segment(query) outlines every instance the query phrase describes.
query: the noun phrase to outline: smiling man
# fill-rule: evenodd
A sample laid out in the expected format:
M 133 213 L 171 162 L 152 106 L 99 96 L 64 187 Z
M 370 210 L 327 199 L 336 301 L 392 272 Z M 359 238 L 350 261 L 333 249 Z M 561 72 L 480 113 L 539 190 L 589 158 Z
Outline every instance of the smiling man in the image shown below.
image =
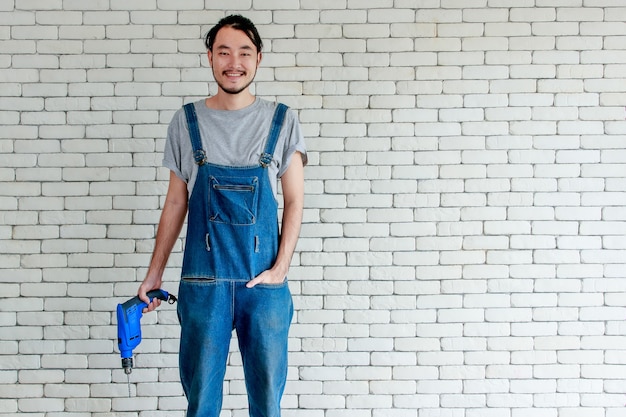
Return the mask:
M 253 23 L 242 15 L 224 17 L 207 35 L 205 41 L 209 61 L 218 89 L 217 95 L 186 105 L 175 114 L 169 126 L 163 164 L 170 169 L 169 187 L 160 220 L 154 249 L 148 272 L 138 291 L 139 297 L 148 303 L 146 292 L 160 287 L 167 260 L 188 213 L 188 223 L 178 297 L 178 314 L 181 326 L 180 354 L 179 358 L 181 382 L 188 401 L 187 417 L 219 417 L 222 403 L 222 389 L 232 331 L 236 330 L 242 359 L 251 417 L 278 417 L 287 374 L 287 349 L 288 333 L 293 313 L 293 304 L 287 281 L 287 275 L 300 230 L 303 206 L 303 168 L 307 161 L 304 141 L 297 118 L 286 106 L 255 97 L 249 90 L 262 59 L 262 41 Z M 279 230 L 277 185 L 280 178 L 284 205 Z M 153 310 L 161 303 L 156 298 L 145 311 Z
M 232 27 L 224 27 L 219 34 L 219 44 L 215 45 L 214 40 L 212 45 L 207 45 L 208 49 L 209 61 L 213 71 L 214 77 L 220 89 L 227 94 L 237 95 L 247 90 L 253 80 L 261 60 L 261 53 L 257 54 L 255 48 L 247 42 L 241 37 L 242 32 Z M 237 65 L 233 65 L 233 57 L 238 57 Z M 247 98 L 251 98 L 249 92 Z

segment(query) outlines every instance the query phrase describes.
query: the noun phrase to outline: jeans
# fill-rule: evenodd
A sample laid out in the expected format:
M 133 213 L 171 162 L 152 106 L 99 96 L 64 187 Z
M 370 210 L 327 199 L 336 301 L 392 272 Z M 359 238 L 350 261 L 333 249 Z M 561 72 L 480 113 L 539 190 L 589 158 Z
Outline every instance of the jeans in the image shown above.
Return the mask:
M 293 303 L 287 282 L 277 285 L 259 285 L 247 289 L 245 281 L 198 279 L 181 279 L 178 296 L 178 314 L 181 325 L 180 371 L 182 385 L 188 400 L 187 417 L 218 417 L 222 406 L 223 384 L 232 331 L 236 330 L 243 364 L 248 400 L 250 417 L 280 417 L 280 402 L 287 378 L 287 352 L 288 332 L 293 314 Z

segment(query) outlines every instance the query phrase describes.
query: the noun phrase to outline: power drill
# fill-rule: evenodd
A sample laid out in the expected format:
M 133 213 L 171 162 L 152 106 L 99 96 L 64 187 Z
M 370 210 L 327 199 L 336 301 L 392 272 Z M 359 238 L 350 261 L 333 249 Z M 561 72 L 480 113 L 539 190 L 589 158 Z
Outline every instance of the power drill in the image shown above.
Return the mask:
M 130 376 L 133 366 L 133 358 L 132 351 L 141 343 L 141 333 L 140 320 L 143 314 L 142 310 L 147 307 L 147 304 L 136 296 L 121 304 L 117 304 L 118 342 L 121 358 L 121 363 L 127 377 L 130 397 Z M 148 291 L 147 295 L 151 303 L 155 297 L 168 302 L 169 304 L 173 304 L 177 300 L 175 296 L 167 293 L 164 289 Z

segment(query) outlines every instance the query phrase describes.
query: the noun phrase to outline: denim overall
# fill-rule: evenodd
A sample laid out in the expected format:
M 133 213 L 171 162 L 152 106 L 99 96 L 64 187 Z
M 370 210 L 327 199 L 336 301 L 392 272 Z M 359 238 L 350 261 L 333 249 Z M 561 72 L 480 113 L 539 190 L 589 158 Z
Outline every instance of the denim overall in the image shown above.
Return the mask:
M 265 147 L 257 166 L 231 167 L 208 163 L 202 145 L 193 102 L 184 107 L 198 171 L 197 178 L 189 200 L 189 217 L 179 293 L 178 314 L 181 325 L 180 353 L 179 357 L 181 382 L 188 401 L 187 417 L 218 417 L 222 406 L 223 385 L 232 331 L 236 330 L 244 371 L 250 417 L 279 417 L 281 400 L 287 376 L 287 352 L 288 332 L 293 314 L 293 305 L 287 282 L 276 285 L 260 284 L 248 289 L 246 283 L 273 265 L 279 245 L 278 206 L 269 180 L 267 167 L 271 161 L 287 107 L 281 103 L 276 108 Z

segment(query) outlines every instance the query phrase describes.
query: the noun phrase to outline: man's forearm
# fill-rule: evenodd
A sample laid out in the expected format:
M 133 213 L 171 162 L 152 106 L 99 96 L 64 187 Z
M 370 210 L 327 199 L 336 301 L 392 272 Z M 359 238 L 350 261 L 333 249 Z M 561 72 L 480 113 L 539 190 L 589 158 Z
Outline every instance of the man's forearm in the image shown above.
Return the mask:
M 141 297 L 145 297 L 146 292 L 160 287 L 162 279 L 162 275 L 165 269 L 169 256 L 174 245 L 180 234 L 188 208 L 186 184 L 173 173 L 171 173 L 167 196 L 161 215 L 158 227 L 155 244 L 150 264 L 146 276 L 139 288 L 138 293 Z
M 304 198 L 304 170 L 302 157 L 298 151 L 293 157 L 289 167 L 283 176 L 281 180 L 283 192 L 284 206 L 281 227 L 281 233 L 277 257 L 273 268 L 283 279 L 287 274 L 296 247 L 300 232 L 303 214 Z
M 173 247 L 180 234 L 187 210 L 187 204 L 183 203 L 166 201 L 161 216 L 158 227 L 155 246 L 147 275 L 162 275 Z
M 304 184 L 303 161 L 298 152 L 292 159 L 291 163 L 287 171 L 283 175 L 281 180 L 284 204 L 281 231 L 277 256 L 275 261 L 271 269 L 264 271 L 245 285 L 250 288 L 260 283 L 265 283 L 276 284 L 283 281 L 287 275 L 299 236 L 303 216 L 304 196 Z
M 296 247 L 300 232 L 301 227 L 303 206 L 300 201 L 294 201 L 285 205 L 283 213 L 281 233 L 277 257 L 273 268 L 283 276 L 286 276 Z

